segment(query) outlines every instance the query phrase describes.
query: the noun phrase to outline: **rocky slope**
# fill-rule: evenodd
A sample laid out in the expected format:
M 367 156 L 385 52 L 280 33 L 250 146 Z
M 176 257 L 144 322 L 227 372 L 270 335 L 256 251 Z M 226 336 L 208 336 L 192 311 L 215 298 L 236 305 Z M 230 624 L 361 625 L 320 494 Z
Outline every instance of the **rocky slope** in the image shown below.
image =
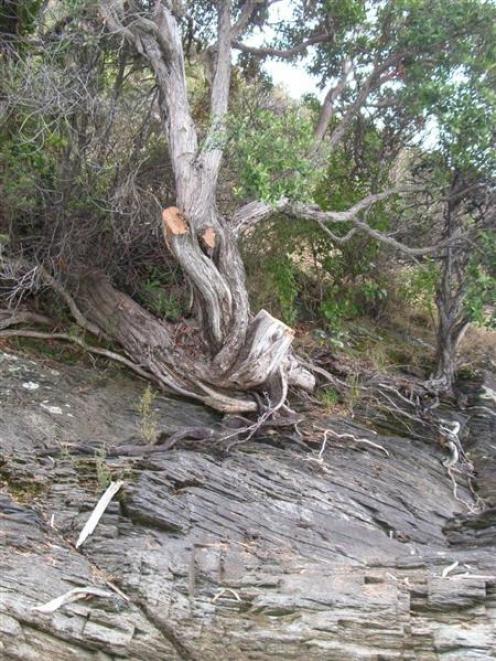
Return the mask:
M 345 421 L 326 421 L 339 431 L 347 431 L 381 445 L 387 453 L 368 444 L 330 438 L 320 454 L 282 437 L 240 446 L 227 453 L 213 443 L 180 442 L 172 448 L 146 445 L 138 433 L 143 421 L 136 411 L 145 385 L 132 378 L 82 367 L 56 364 L 2 351 L 0 362 L 0 658 L 25 660 L 184 659 L 337 659 L 483 660 L 496 658 L 496 404 L 495 385 L 488 374 L 468 388 L 466 410 L 452 414 L 467 428 L 466 448 L 478 474 L 477 493 L 472 492 L 463 473 L 452 472 L 458 483 L 456 491 L 443 461 L 448 455 L 433 439 L 416 440 L 403 436 L 376 436 Z M 203 409 L 189 403 L 157 397 L 152 417 L 162 431 L 184 426 L 215 426 L 219 421 Z M 87 542 L 77 550 L 74 542 L 110 478 L 125 482 Z M 47 613 L 33 609 L 73 588 L 100 587 L 100 592 Z

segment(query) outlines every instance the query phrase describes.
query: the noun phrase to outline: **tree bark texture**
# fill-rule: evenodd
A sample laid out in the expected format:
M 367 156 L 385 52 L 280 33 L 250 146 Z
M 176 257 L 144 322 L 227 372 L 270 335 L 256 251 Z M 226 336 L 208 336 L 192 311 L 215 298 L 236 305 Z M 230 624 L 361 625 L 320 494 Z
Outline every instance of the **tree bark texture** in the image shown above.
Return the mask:
M 467 249 L 453 245 L 448 245 L 444 250 L 441 266 L 441 274 L 436 294 L 436 303 L 438 314 L 438 321 L 436 351 L 436 370 L 434 376 L 434 381 L 444 392 L 451 392 L 455 381 L 456 363 L 458 346 L 468 326 L 469 321 L 464 310 L 466 287 Z M 465 184 L 462 178 L 455 172 L 444 213 L 444 239 L 450 240 L 460 229 L 462 222 L 462 208 L 463 198 L 459 195 Z
M 169 249 L 181 267 L 194 292 L 194 310 L 201 341 L 196 344 L 193 360 L 190 349 L 181 352 L 176 330 L 160 325 L 130 300 L 97 277 L 81 288 L 87 315 L 111 337 L 118 340 L 132 359 L 150 371 L 161 386 L 202 401 L 219 411 L 246 412 L 257 410 L 255 399 L 245 392 L 253 391 L 266 394 L 269 407 L 282 386 L 296 385 L 311 390 L 314 384 L 313 376 L 299 365 L 291 350 L 292 330 L 263 310 L 253 318 L 250 312 L 244 269 L 236 239 L 227 221 L 219 215 L 216 205 L 217 182 L 223 152 L 220 140 L 228 103 L 231 68 L 231 42 L 235 29 L 231 24 L 231 5 L 229 1 L 218 3 L 218 26 L 215 50 L 215 70 L 211 87 L 210 126 L 201 146 L 189 105 L 180 28 L 172 6 L 165 2 L 157 2 L 151 18 L 126 15 L 119 3 L 103 0 L 100 4 L 102 15 L 109 29 L 124 36 L 148 62 L 155 75 L 159 92 L 161 112 L 175 179 L 176 206 L 163 209 L 164 238 Z

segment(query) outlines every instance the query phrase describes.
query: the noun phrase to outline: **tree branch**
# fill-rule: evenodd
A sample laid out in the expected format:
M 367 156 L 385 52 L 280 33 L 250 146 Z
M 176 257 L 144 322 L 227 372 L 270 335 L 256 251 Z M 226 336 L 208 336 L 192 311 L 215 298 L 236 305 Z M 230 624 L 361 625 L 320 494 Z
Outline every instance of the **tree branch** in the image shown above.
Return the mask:
M 265 0 L 246 0 L 242 8 L 237 22 L 231 27 L 231 41 L 237 40 L 246 29 L 248 27 L 253 16 L 258 7 L 270 4 Z
M 100 11 L 105 22 L 112 32 L 121 33 L 136 49 L 142 55 L 147 58 L 155 74 L 160 94 L 160 106 L 164 122 L 168 146 L 174 171 L 178 204 L 182 207 L 189 191 L 184 190 L 192 183 L 193 162 L 197 153 L 198 143 L 195 125 L 191 113 L 188 100 L 183 48 L 179 26 L 171 8 L 160 2 L 156 2 L 152 20 L 135 14 L 128 15 L 129 22 L 125 24 L 125 17 L 118 16 L 123 7 L 114 0 L 100 0 Z
M 371 92 L 381 87 L 386 82 L 392 79 L 395 74 L 391 71 L 387 73 L 387 69 L 394 63 L 394 58 L 391 58 L 373 71 L 365 81 L 359 90 L 356 99 L 347 109 L 336 129 L 332 132 L 329 142 L 331 148 L 334 148 L 342 140 L 348 129 L 351 122 L 360 109 L 364 106 Z
M 25 330 L 6 330 L 0 332 L 0 338 L 25 337 L 27 338 L 60 340 L 65 342 L 69 342 L 77 345 L 81 348 L 90 353 L 104 357 L 120 363 L 124 365 L 148 381 L 153 377 L 150 373 L 140 367 L 130 360 L 120 354 L 103 348 L 91 346 L 84 342 L 81 338 L 63 333 L 48 333 L 39 331 Z
M 0 312 L 0 330 L 3 330 L 15 325 L 26 323 L 47 324 L 54 324 L 53 320 L 45 316 L 25 310 L 20 310 L 2 309 Z
M 329 32 L 315 34 L 296 46 L 286 49 L 279 49 L 268 47 L 253 47 L 238 41 L 234 42 L 233 47 L 240 51 L 249 53 L 263 58 L 268 57 L 274 57 L 284 59 L 290 59 L 295 56 L 304 53 L 308 47 L 320 43 L 324 43 L 331 40 L 332 36 Z
M 97 337 L 105 337 L 100 328 L 86 319 L 79 309 L 75 301 L 59 281 L 55 278 L 41 265 L 33 266 L 22 259 L 8 259 L 1 256 L 0 264 L 10 270 L 8 277 L 13 277 L 16 272 L 27 269 L 32 271 L 35 279 L 37 275 L 64 300 L 77 324 L 90 333 Z
M 461 234 L 453 235 L 448 239 L 427 247 L 417 248 L 408 246 L 398 241 L 391 236 L 372 228 L 366 221 L 361 220 L 358 216 L 375 204 L 403 191 L 399 189 L 391 189 L 380 193 L 368 195 L 347 210 L 343 211 L 324 211 L 318 207 L 290 201 L 285 198 L 273 205 L 263 202 L 252 202 L 238 209 L 233 218 L 234 227 L 233 232 L 238 237 L 248 229 L 253 227 L 259 222 L 277 213 L 282 213 L 291 217 L 315 221 L 333 241 L 342 244 L 349 240 L 358 231 L 364 232 L 376 240 L 412 257 L 420 256 L 434 253 L 441 248 L 460 240 Z M 336 235 L 327 227 L 327 223 L 350 223 L 353 227 L 343 236 Z
M 315 144 L 318 145 L 322 140 L 335 113 L 335 104 L 337 100 L 341 95 L 347 83 L 349 74 L 354 69 L 351 60 L 346 59 L 343 64 L 342 70 L 342 74 L 337 84 L 328 91 L 324 100 L 320 115 L 314 133 Z
M 218 35 L 215 71 L 211 93 L 211 124 L 205 140 L 206 148 L 202 156 L 203 165 L 210 174 L 213 186 L 216 184 L 223 152 L 218 138 L 224 126 L 224 121 L 228 106 L 231 71 L 231 0 L 223 0 L 218 9 Z

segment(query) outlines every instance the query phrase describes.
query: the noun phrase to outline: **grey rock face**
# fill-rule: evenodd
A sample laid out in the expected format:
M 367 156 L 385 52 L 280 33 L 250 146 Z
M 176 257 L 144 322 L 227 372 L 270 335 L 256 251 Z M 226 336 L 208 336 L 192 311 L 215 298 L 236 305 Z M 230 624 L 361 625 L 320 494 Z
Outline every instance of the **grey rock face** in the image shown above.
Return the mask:
M 494 480 L 496 405 L 483 397 L 483 409 L 476 409 L 483 386 L 474 392 L 472 407 L 466 414 L 471 458 L 480 475 L 479 493 L 489 503 L 486 511 L 469 512 L 475 500 L 462 474 L 456 491 L 444 465 L 443 451 L 436 443 L 392 436 L 373 438 L 389 451 L 389 458 L 370 447 L 329 441 L 322 460 L 292 444 L 250 443 L 226 455 L 194 443 L 153 451 L 139 439 L 140 417 L 136 411 L 145 384 L 124 376 L 106 375 L 81 367 L 43 364 L 0 352 L 0 659 L 72 660 L 257 659 L 410 659 L 429 660 L 494 659 L 496 646 L 496 581 Z M 217 424 L 215 417 L 191 403 L 158 397 L 153 404 L 159 430 Z M 85 544 L 76 551 L 74 542 L 110 477 L 126 482 Z M 77 587 L 104 587 L 111 597 L 94 596 L 65 605 L 50 614 L 31 609 Z M 122 456 L 114 448 L 142 443 L 144 453 Z

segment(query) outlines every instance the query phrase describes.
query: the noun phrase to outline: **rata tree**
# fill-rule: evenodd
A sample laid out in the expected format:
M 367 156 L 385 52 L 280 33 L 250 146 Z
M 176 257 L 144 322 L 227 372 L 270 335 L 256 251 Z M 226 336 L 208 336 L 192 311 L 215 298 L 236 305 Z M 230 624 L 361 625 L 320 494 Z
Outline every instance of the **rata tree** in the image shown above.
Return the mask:
M 471 320 L 483 324 L 492 320 L 484 314 L 484 306 L 494 304 L 496 292 L 495 269 L 496 212 L 496 98 L 494 94 L 494 78 L 489 65 L 494 65 L 494 57 L 490 61 L 479 59 L 480 76 L 451 83 L 450 92 L 439 106 L 440 149 L 429 158 L 438 188 L 433 198 L 440 212 L 441 236 L 449 242 L 439 256 L 439 277 L 436 289 L 436 302 L 438 313 L 436 368 L 432 381 L 438 391 L 451 392 L 454 384 L 457 362 L 457 349 Z
M 365 214 L 369 207 L 398 193 L 392 188 L 368 194 L 346 210 L 323 209 L 312 203 L 312 193 L 292 184 L 298 173 L 325 170 L 329 150 L 336 150 L 360 113 L 385 126 L 405 145 L 415 138 L 432 104 L 433 89 L 454 74 L 487 41 L 494 16 L 494 4 L 480 0 L 433 1 L 407 0 L 376 3 L 326 0 L 289 2 L 292 15 L 268 31 L 272 37 L 256 48 L 248 38 L 256 31 L 268 27 L 273 0 L 220 0 L 216 2 L 174 2 L 167 0 L 88 0 L 77 3 L 81 19 L 71 18 L 77 29 L 113 42 L 115 49 L 131 49 L 138 61 L 152 72 L 157 90 L 159 113 L 173 175 L 175 204 L 162 210 L 164 241 L 191 286 L 196 331 L 187 334 L 183 326 L 160 321 L 111 284 L 105 274 L 84 268 L 70 274 L 40 266 L 35 273 L 67 302 L 77 323 L 95 336 L 119 343 L 125 354 L 111 354 L 164 389 L 201 401 L 218 410 L 229 412 L 256 412 L 263 403 L 271 414 L 283 410 L 289 386 L 311 390 L 315 380 L 307 366 L 292 351 L 293 330 L 264 310 L 251 314 L 238 242 L 241 235 L 277 212 L 291 219 L 309 219 L 342 241 L 358 230 L 410 255 L 428 254 L 433 247 L 412 248 L 368 225 Z M 300 169 L 293 159 L 267 171 L 255 164 L 262 186 L 249 191 L 262 199 L 245 199 L 228 217 L 221 212 L 217 197 L 223 157 L 229 138 L 229 104 L 234 53 L 241 53 L 239 68 L 269 58 L 296 61 L 308 54 L 311 70 L 319 76 L 325 92 L 304 156 L 305 167 Z M 209 90 L 209 106 L 199 122 L 190 105 L 186 61 L 194 59 L 205 67 Z M 334 235 L 332 226 L 347 230 Z M 62 339 L 74 339 L 68 334 L 57 334 Z M 20 270 L 26 262 L 17 260 Z

